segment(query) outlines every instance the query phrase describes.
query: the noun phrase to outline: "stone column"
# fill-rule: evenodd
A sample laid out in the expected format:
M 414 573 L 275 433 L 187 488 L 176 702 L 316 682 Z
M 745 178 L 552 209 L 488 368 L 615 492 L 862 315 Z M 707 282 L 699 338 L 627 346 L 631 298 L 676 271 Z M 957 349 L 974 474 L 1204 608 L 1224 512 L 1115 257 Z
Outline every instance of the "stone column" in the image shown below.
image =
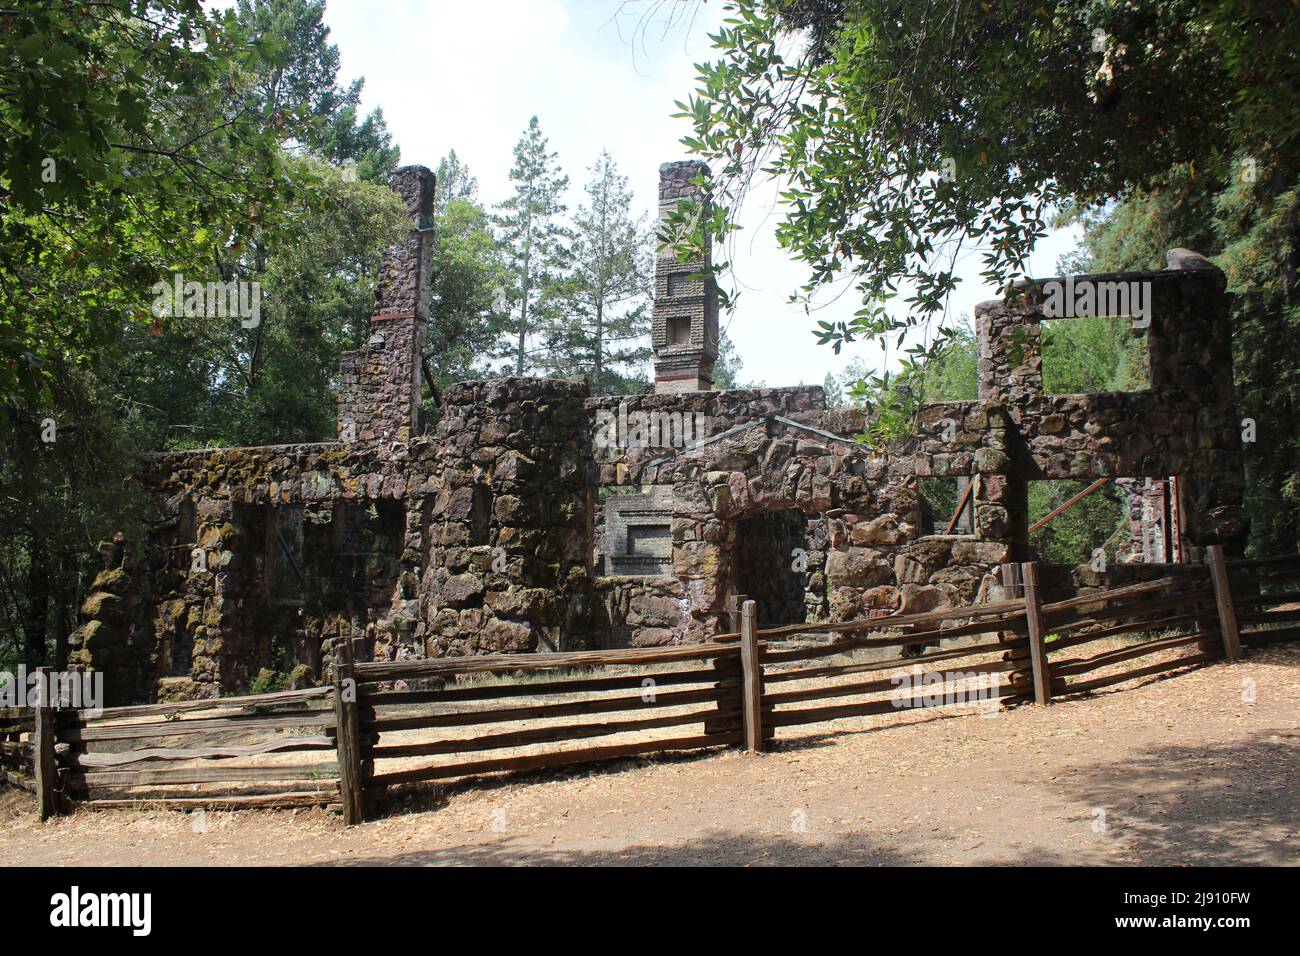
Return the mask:
M 682 263 L 671 248 L 662 249 L 657 255 L 652 328 L 656 394 L 709 390 L 712 386 L 712 373 L 718 350 L 718 300 L 715 280 L 708 272 L 711 262 L 710 246 L 706 244 L 704 256 Z M 696 161 L 682 161 L 660 165 L 659 214 L 661 223 L 676 208 L 679 200 L 696 196 L 708 204 L 708 196 L 700 192 L 701 187 L 691 181 L 697 174 L 710 175 L 707 165 Z
M 413 226 L 409 236 L 385 252 L 380 267 L 375 309 L 370 321 L 370 335 L 364 348 L 344 354 L 341 359 L 338 434 L 341 442 L 408 442 L 418 429 L 422 350 L 426 339 L 430 305 L 433 244 L 432 230 L 435 175 L 423 165 L 398 168 L 393 177 L 393 187 L 407 206 Z

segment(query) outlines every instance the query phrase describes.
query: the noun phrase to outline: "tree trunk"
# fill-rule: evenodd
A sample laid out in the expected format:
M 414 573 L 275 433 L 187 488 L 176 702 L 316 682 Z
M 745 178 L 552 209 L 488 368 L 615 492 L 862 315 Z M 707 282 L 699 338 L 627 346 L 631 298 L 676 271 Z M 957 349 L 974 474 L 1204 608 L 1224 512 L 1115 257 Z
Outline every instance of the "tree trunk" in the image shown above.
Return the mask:
M 75 618 L 74 602 L 76 598 L 76 589 L 69 586 L 69 580 L 72 573 L 72 561 L 68 552 L 60 551 L 58 562 L 58 570 L 53 582 L 55 665 L 58 670 L 66 670 L 69 648 L 69 641 Z
M 594 385 L 598 392 L 601 387 L 603 363 L 603 295 L 597 297 L 596 308 L 594 346 Z
M 531 278 L 531 247 L 532 243 L 531 220 L 531 196 L 529 199 L 530 207 L 525 220 L 525 244 L 523 261 L 522 292 L 520 311 L 520 319 L 516 365 L 516 374 L 521 377 L 524 373 L 526 349 L 526 338 L 528 327 L 528 312 Z
M 29 554 L 30 560 L 26 590 L 26 613 L 24 623 L 24 636 L 25 640 L 24 659 L 29 668 L 43 665 L 46 659 L 47 617 L 51 586 L 51 570 L 47 546 L 43 540 L 34 535 L 31 539 Z

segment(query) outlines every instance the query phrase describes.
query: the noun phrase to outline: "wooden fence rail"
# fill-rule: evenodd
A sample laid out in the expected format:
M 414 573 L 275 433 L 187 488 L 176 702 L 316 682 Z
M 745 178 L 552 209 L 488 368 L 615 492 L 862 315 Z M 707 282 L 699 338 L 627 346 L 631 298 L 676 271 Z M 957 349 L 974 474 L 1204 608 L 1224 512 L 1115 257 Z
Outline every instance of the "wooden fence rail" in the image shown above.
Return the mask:
M 729 608 L 731 631 L 696 645 L 524 655 L 493 655 L 380 662 L 353 661 L 354 645 L 340 635 L 334 679 L 330 686 L 252 696 L 111 708 L 95 714 L 57 709 L 50 700 L 35 708 L 0 710 L 0 781 L 34 791 L 42 818 L 75 805 L 201 807 L 332 806 L 351 824 L 364 821 L 392 786 L 585 764 L 625 757 L 738 746 L 757 753 L 783 728 L 904 712 L 913 708 L 1032 701 L 1044 706 L 1059 698 L 1220 660 L 1238 661 L 1246 649 L 1300 636 L 1300 556 L 1234 561 L 1210 546 L 1205 564 L 1176 575 L 1046 603 L 1035 564 L 1002 566 L 1003 597 L 981 605 L 836 623 L 757 628 L 757 605 L 740 594 Z

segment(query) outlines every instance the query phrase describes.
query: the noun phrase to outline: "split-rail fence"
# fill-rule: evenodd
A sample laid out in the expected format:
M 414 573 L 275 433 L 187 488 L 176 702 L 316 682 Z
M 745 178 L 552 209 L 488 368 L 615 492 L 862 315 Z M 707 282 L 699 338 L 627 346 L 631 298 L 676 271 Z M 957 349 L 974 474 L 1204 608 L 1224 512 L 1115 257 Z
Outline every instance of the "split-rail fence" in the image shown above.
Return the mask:
M 0 780 L 33 791 L 42 818 L 80 806 L 208 808 L 331 806 L 350 823 L 362 822 L 399 785 L 594 763 L 633 756 L 731 747 L 759 751 L 783 728 L 946 704 L 950 694 L 988 704 L 1052 700 L 1218 660 L 1237 661 L 1245 648 L 1300 637 L 1300 556 L 1229 561 L 1213 546 L 1204 565 L 1180 568 L 1176 575 L 1046 603 L 1035 564 L 1002 566 L 1002 598 L 993 603 L 836 623 L 757 628 L 755 601 L 737 600 L 730 631 L 701 644 L 543 654 L 476 656 L 374 662 L 354 661 L 348 639 L 330 686 L 251 696 L 109 708 L 95 714 L 46 706 L 0 711 Z M 905 658 L 870 659 L 857 651 L 901 651 Z

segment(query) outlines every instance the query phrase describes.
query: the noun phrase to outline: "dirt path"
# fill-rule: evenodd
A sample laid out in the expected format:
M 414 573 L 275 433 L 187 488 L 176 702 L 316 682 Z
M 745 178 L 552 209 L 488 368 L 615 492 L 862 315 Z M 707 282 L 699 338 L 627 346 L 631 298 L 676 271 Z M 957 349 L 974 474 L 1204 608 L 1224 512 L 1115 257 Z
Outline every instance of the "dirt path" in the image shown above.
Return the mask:
M 467 784 L 394 808 L 390 816 L 350 830 L 325 811 L 206 813 L 203 831 L 184 813 L 122 811 L 80 814 L 43 825 L 11 797 L 0 807 L 0 865 L 267 864 L 874 864 L 1295 864 L 1300 861 L 1300 646 L 1257 651 L 1248 663 L 1215 666 L 1042 709 L 1028 707 L 990 717 L 917 714 L 911 725 L 881 729 L 850 720 L 819 726 L 816 734 L 781 741 L 778 751 L 754 758 L 735 753 L 624 762 L 607 768 Z

